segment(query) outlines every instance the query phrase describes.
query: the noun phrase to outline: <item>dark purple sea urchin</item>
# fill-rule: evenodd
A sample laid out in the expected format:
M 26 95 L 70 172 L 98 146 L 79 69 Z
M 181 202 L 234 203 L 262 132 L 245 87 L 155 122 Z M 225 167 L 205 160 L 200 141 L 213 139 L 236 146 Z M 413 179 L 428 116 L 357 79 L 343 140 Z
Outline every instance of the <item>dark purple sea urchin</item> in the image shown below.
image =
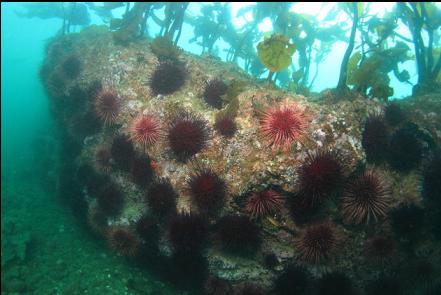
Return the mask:
M 218 235 L 221 243 L 224 249 L 229 252 L 241 254 L 250 254 L 259 248 L 261 241 L 259 228 L 255 224 L 250 221 L 248 217 L 244 216 L 229 215 L 221 218 L 218 222 Z
M 204 90 L 203 97 L 206 103 L 211 106 L 218 109 L 221 109 L 223 104 L 222 97 L 222 95 L 226 94 L 228 87 L 222 80 L 218 79 L 214 79 L 207 82 Z
M 218 115 L 216 118 L 214 127 L 217 132 L 223 136 L 227 138 L 232 138 L 237 130 L 237 125 L 235 121 L 232 117 L 225 115 Z
M 176 91 L 183 86 L 186 76 L 186 72 L 184 66 L 179 63 L 175 62 L 168 61 L 164 61 L 159 63 L 150 78 L 149 84 L 153 94 L 157 95 L 159 94 L 163 95 L 167 95 L 172 93 Z
M 272 189 L 266 189 L 259 192 L 255 192 L 251 193 L 246 202 L 245 209 L 250 214 L 252 218 L 256 218 L 264 216 L 273 213 L 278 212 L 282 207 L 284 203 L 284 198 L 278 193 Z
M 340 188 L 343 180 L 343 173 L 342 162 L 334 152 L 320 150 L 314 153 L 309 153 L 299 169 L 299 180 L 300 194 L 306 202 L 310 203 L 312 206 L 321 202 L 334 193 Z
M 185 162 L 200 151 L 206 146 L 209 136 L 208 131 L 207 122 L 195 115 L 186 112 L 180 114 L 172 123 L 169 128 L 168 135 L 168 141 L 171 149 L 179 161 Z
M 372 220 L 376 221 L 378 219 L 386 216 L 390 201 L 390 191 L 386 186 L 378 175 L 373 171 L 365 171 L 359 176 L 349 182 L 345 189 L 341 200 L 342 212 L 346 221 L 353 223 L 359 224 L 364 222 L 368 223 Z
M 137 253 L 139 248 L 140 242 L 136 236 L 129 228 L 119 226 L 111 228 L 108 232 L 108 240 L 112 249 L 113 249 L 121 255 L 126 256 L 135 256 Z
M 203 169 L 193 174 L 188 182 L 189 191 L 191 196 L 201 212 L 205 214 L 210 214 L 214 213 L 221 208 L 224 202 L 226 194 L 226 184 L 216 173 L 209 169 Z
M 115 124 L 119 114 L 121 106 L 121 102 L 119 97 L 117 93 L 114 89 L 107 89 L 105 88 L 98 92 L 95 98 L 95 110 L 97 115 L 106 125 L 110 125 Z
M 163 217 L 167 216 L 176 212 L 176 202 L 178 195 L 168 179 L 159 179 L 153 183 L 150 187 L 146 196 L 146 199 L 150 209 L 156 216 Z
M 335 226 L 330 223 L 322 223 L 320 224 L 313 225 L 304 230 L 296 240 L 295 242 L 295 246 L 298 253 L 298 257 L 302 260 L 313 263 L 318 263 L 325 258 L 329 257 L 336 247 L 339 239 Z

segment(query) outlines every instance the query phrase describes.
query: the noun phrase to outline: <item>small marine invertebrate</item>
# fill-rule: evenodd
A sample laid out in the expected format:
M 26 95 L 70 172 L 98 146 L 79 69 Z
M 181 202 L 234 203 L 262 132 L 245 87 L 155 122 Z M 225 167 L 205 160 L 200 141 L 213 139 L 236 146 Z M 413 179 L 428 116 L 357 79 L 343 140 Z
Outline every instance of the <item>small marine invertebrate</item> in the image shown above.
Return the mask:
M 424 223 L 424 209 L 419 207 L 414 204 L 406 205 L 391 210 L 389 216 L 392 227 L 396 234 L 405 237 L 412 238 L 419 234 L 419 232 L 422 227 Z
M 376 263 L 382 264 L 388 262 L 394 254 L 396 249 L 395 242 L 390 236 L 379 235 L 371 238 L 372 239 L 367 240 L 364 247 L 364 251 L 367 259 Z
M 146 155 L 141 155 L 143 156 L 136 156 L 133 160 L 131 167 L 131 174 L 134 181 L 137 184 L 144 187 L 148 185 L 151 182 L 154 175 L 154 172 L 151 166 L 151 161 L 150 157 Z
M 107 147 L 101 146 L 99 146 L 95 151 L 95 165 L 99 171 L 105 172 L 109 172 L 111 169 L 111 162 L 112 156 L 110 151 Z
M 388 154 L 389 135 L 388 128 L 384 120 L 384 118 L 377 114 L 368 117 L 365 123 L 364 128 L 362 132 L 362 138 L 361 142 L 366 154 L 366 160 L 371 163 L 380 163 L 385 160 Z
M 343 294 L 348 295 L 353 295 L 357 294 L 356 290 L 352 282 L 349 277 L 342 273 L 332 272 L 333 273 L 328 273 L 319 279 L 317 289 L 317 295 L 339 295 Z
M 245 216 L 229 215 L 230 216 L 225 216 L 220 219 L 217 224 L 218 228 L 217 232 L 220 241 L 224 249 L 230 252 L 240 254 L 251 253 L 258 249 L 260 246 L 261 241 L 259 228 L 246 217 Z
M 310 276 L 307 271 L 307 270 L 302 267 L 292 264 L 286 268 L 286 270 L 274 281 L 274 288 L 275 294 L 280 295 L 286 295 L 295 294 L 302 295 L 302 294 L 306 295 L 310 284 Z
M 117 92 L 112 88 L 102 88 L 96 95 L 94 104 L 96 113 L 99 118 L 107 125 L 111 125 L 116 123 L 121 107 L 121 101 L 119 96 Z
M 246 211 L 250 214 L 252 218 L 256 218 L 271 214 L 280 211 L 284 203 L 284 199 L 282 195 L 272 189 L 266 189 L 259 192 L 255 192 L 251 193 L 247 199 L 245 207 Z
M 375 221 L 380 218 L 386 216 L 390 203 L 390 190 L 383 182 L 380 177 L 373 171 L 364 171 L 363 173 L 349 182 L 344 190 L 343 196 L 341 200 L 342 213 L 346 221 L 358 224 L 363 222 L 368 223 L 373 219 Z
M 396 103 L 389 103 L 385 108 L 384 112 L 387 123 L 391 126 L 396 126 L 405 120 L 405 115 L 402 110 L 400 106 Z
M 389 148 L 390 152 L 388 158 L 388 163 L 396 170 L 403 172 L 407 172 L 413 169 L 418 167 L 422 159 L 423 148 L 414 131 L 414 126 L 408 125 L 396 131 L 392 136 L 390 140 Z
M 161 125 L 159 119 L 153 114 L 145 114 L 141 113 L 133 120 L 129 128 L 130 132 L 130 138 L 135 142 L 142 144 L 144 147 L 152 145 L 158 141 L 162 136 L 162 132 Z
M 136 231 L 141 238 L 146 242 L 155 242 L 158 240 L 159 236 L 159 230 L 157 222 L 154 218 L 146 215 L 146 216 L 141 217 L 136 223 Z
M 178 195 L 168 179 L 162 179 L 156 180 L 150 187 L 146 196 L 147 202 L 151 211 L 158 216 L 163 217 L 175 213 L 176 209 L 176 202 Z
M 185 112 L 179 115 L 172 123 L 169 128 L 168 135 L 168 141 L 171 149 L 179 161 L 185 162 L 203 149 L 206 145 L 209 137 L 207 123 L 206 121 L 193 114 Z
M 169 238 L 175 252 L 198 253 L 203 247 L 207 237 L 208 233 L 206 221 L 202 216 L 191 213 L 182 213 L 175 216 L 171 221 L 169 228 Z
M 203 94 L 203 97 L 206 103 L 211 106 L 215 108 L 220 109 L 222 108 L 223 104 L 222 96 L 226 94 L 228 87 L 222 80 L 218 79 L 213 79 L 206 82 L 206 83 Z
M 209 169 L 201 169 L 193 174 L 188 182 L 189 192 L 201 212 L 205 214 L 210 214 L 214 213 L 221 208 L 224 203 L 225 198 L 227 189 L 225 182 L 213 171 Z
M 117 186 L 114 183 L 110 182 L 103 186 L 97 196 L 97 202 L 99 207 L 105 214 L 110 215 L 117 215 L 121 211 L 124 201 L 122 194 Z
M 63 61 L 61 67 L 64 74 L 67 78 L 73 79 L 77 78 L 82 70 L 82 63 L 78 56 L 74 54 L 67 56 Z
M 305 229 L 295 241 L 295 247 L 298 253 L 298 257 L 303 260 L 309 262 L 314 263 L 318 263 L 324 259 L 329 257 L 336 248 L 339 240 L 339 236 L 334 225 L 330 223 L 322 223 L 313 225 Z
M 117 135 L 113 140 L 111 147 L 111 152 L 113 160 L 124 170 L 129 170 L 132 162 L 135 157 L 135 151 L 132 143 L 126 135 Z
M 120 226 L 115 226 L 108 231 L 108 240 L 111 248 L 117 252 L 121 255 L 126 256 L 135 256 L 139 248 L 140 242 L 134 233 L 128 228 Z
M 159 62 L 151 76 L 149 82 L 152 93 L 155 95 L 161 94 L 162 95 L 167 95 L 172 93 L 176 91 L 184 85 L 186 73 L 184 67 L 180 63 L 169 61 L 163 61 Z
M 337 154 L 329 151 L 320 150 L 315 153 L 309 153 L 304 161 L 298 170 L 300 193 L 305 200 L 310 202 L 312 206 L 322 201 L 337 191 L 341 186 L 343 179 L 343 174 L 342 161 L 338 158 Z
M 234 119 L 234 118 L 231 117 L 227 115 L 217 115 L 216 118 L 214 127 L 217 132 L 223 136 L 227 138 L 229 138 L 233 137 L 233 136 L 237 130 L 237 125 Z
M 307 116 L 298 103 L 294 102 L 285 102 L 277 106 L 268 108 L 261 114 L 260 123 L 260 129 L 264 138 L 274 149 L 281 148 L 288 151 L 293 141 L 299 141 L 305 132 L 307 125 Z
M 424 170 L 423 174 L 422 193 L 427 202 L 431 202 L 437 204 L 441 203 L 441 157 L 439 156 L 433 158 Z

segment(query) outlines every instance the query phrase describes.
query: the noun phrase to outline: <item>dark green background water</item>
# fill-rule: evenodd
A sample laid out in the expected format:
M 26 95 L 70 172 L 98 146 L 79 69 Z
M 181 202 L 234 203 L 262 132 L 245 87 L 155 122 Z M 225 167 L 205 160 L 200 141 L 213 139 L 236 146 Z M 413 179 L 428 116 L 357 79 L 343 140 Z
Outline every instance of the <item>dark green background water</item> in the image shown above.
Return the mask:
M 1 158 L 1 205 L 2 294 L 181 294 L 154 277 L 147 271 L 139 269 L 132 263 L 111 253 L 104 244 L 85 230 L 59 201 L 55 194 L 57 167 L 57 129 L 51 118 L 48 106 L 48 101 L 38 76 L 39 68 L 43 59 L 46 40 L 55 34 L 60 26 L 60 20 L 21 19 L 13 13 L 19 4 L 9 4 L 1 3 Z

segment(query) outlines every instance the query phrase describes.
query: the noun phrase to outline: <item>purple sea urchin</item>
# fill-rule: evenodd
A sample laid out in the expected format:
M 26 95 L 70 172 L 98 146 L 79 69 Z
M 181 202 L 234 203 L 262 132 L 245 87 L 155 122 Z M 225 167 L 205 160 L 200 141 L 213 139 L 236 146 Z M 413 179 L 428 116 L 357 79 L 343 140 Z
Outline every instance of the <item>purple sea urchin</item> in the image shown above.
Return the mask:
M 375 163 L 379 163 L 385 160 L 387 156 L 388 150 L 388 128 L 384 120 L 384 118 L 379 115 L 372 115 L 366 120 L 362 134 L 362 140 L 361 142 L 366 154 L 366 158 L 368 162 Z
M 110 150 L 106 147 L 101 146 L 96 149 L 95 154 L 95 165 L 99 171 L 105 172 L 109 172 L 111 169 L 111 160 L 112 156 Z
M 209 137 L 207 123 L 206 121 L 190 113 L 182 113 L 171 123 L 168 133 L 168 141 L 171 149 L 179 161 L 185 162 L 203 149 L 206 145 Z
M 307 116 L 298 103 L 294 102 L 285 102 L 277 106 L 268 108 L 261 114 L 260 125 L 261 132 L 266 141 L 274 148 L 282 148 L 288 151 L 294 141 L 299 141 L 305 132 L 307 125 Z
M 132 143 L 126 135 L 119 135 L 114 138 L 112 143 L 111 150 L 112 157 L 116 164 L 124 170 L 128 170 L 131 166 L 132 162 L 135 157 L 135 151 Z
M 246 253 L 249 254 L 253 252 L 259 248 L 261 243 L 260 232 L 259 228 L 246 217 L 244 216 L 228 215 L 230 216 L 225 216 L 218 221 L 218 235 L 221 243 L 224 249 L 230 252 L 242 254 Z
M 392 238 L 388 236 L 378 235 L 366 241 L 364 249 L 365 255 L 368 260 L 376 263 L 383 264 L 390 260 L 393 255 L 395 251 L 395 242 Z
M 266 189 L 259 192 L 255 192 L 251 193 L 246 202 L 245 208 L 248 213 L 254 218 L 261 217 L 273 213 L 278 212 L 282 207 L 284 203 L 284 198 L 278 193 L 272 189 Z
M 217 132 L 223 136 L 227 138 L 229 138 L 233 137 L 237 129 L 237 125 L 233 118 L 226 115 L 217 115 L 214 127 Z
M 223 104 L 222 97 L 227 91 L 228 87 L 222 80 L 218 79 L 214 79 L 207 82 L 203 93 L 203 97 L 206 103 L 211 106 L 218 109 L 221 109 Z
M 309 153 L 304 161 L 298 170 L 299 176 L 299 181 L 300 193 L 306 202 L 309 202 L 312 206 L 324 200 L 329 196 L 336 192 L 341 186 L 343 179 L 342 161 L 338 159 L 336 153 L 321 150 L 315 153 Z
M 131 171 L 132 177 L 135 183 L 139 185 L 144 187 L 148 185 L 152 181 L 154 174 L 154 172 L 151 166 L 151 158 L 145 155 L 141 155 L 143 156 L 139 156 L 135 157 L 132 163 L 131 167 Z
M 224 202 L 226 194 L 226 184 L 216 173 L 209 169 L 203 169 L 193 174 L 188 182 L 189 191 L 191 196 L 201 212 L 205 214 L 210 214 L 214 213 L 221 208 Z
M 368 223 L 373 219 L 375 221 L 380 218 L 385 217 L 390 203 L 390 191 L 377 174 L 373 171 L 365 171 L 359 176 L 349 182 L 345 189 L 341 200 L 342 212 L 346 221 L 358 224 L 365 222 Z
M 150 187 L 146 196 L 147 201 L 150 209 L 155 215 L 162 217 L 172 214 L 176 212 L 176 202 L 178 195 L 172 186 L 168 179 L 159 179 L 153 183 Z
M 150 78 L 149 84 L 153 94 L 157 95 L 159 94 L 163 95 L 167 95 L 172 93 L 176 91 L 184 85 L 185 79 L 186 74 L 185 69 L 182 65 L 176 62 L 164 61 L 159 63 Z
M 120 110 L 121 106 L 121 102 L 116 91 L 113 89 L 108 88 L 104 88 L 98 92 L 95 98 L 95 111 L 98 117 L 107 125 L 111 125 L 116 123 Z
M 335 226 L 330 223 L 323 223 L 319 224 L 313 225 L 305 229 L 295 241 L 295 247 L 298 253 L 298 257 L 302 260 L 313 263 L 318 263 L 324 259 L 329 257 L 336 247 L 339 239 Z
M 169 238 L 172 246 L 175 252 L 192 253 L 198 253 L 202 249 L 205 242 L 207 238 L 208 233 L 207 224 L 203 217 L 200 216 L 200 215 L 183 213 L 175 216 L 172 220 L 170 224 L 169 231 Z
M 139 248 L 140 242 L 139 240 L 130 229 L 123 227 L 112 227 L 108 232 L 108 240 L 111 248 L 113 249 L 121 255 L 126 256 L 135 256 L 137 253 Z

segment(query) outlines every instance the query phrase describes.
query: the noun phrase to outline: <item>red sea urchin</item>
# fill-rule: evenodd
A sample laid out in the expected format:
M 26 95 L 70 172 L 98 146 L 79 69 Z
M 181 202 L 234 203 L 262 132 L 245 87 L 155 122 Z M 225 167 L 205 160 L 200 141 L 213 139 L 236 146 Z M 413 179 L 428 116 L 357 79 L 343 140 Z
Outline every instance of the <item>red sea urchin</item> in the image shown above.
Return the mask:
M 342 199 L 342 211 L 346 221 L 358 224 L 364 222 L 368 223 L 372 219 L 376 220 L 382 217 L 386 216 L 389 205 L 389 199 L 390 191 L 376 173 L 372 171 L 365 171 L 359 176 L 348 183 L 344 191 Z
M 325 258 L 329 257 L 331 253 L 335 250 L 339 239 L 335 226 L 330 223 L 322 223 L 311 226 L 302 232 L 295 242 L 295 246 L 298 253 L 299 258 L 305 261 L 314 263 L 318 263 Z
M 201 118 L 190 113 L 184 112 L 179 115 L 171 124 L 168 133 L 168 140 L 171 149 L 179 161 L 184 162 L 202 150 L 206 145 L 209 137 L 208 132 L 207 122 Z
M 145 114 L 141 113 L 133 120 L 130 126 L 130 138 L 135 142 L 141 143 L 144 147 L 152 145 L 160 139 L 162 135 L 160 121 L 155 115 L 151 114 Z
M 95 98 L 95 110 L 99 118 L 107 125 L 115 124 L 121 107 L 121 102 L 119 97 L 117 93 L 114 89 L 106 88 L 108 89 L 104 88 L 98 92 Z
M 343 171 L 341 162 L 335 152 L 325 151 L 320 150 L 319 152 L 308 154 L 305 160 L 298 170 L 299 178 L 300 194 L 304 199 L 306 201 L 312 205 L 314 205 L 322 201 L 330 195 L 336 192 L 341 185 L 343 180 Z
M 260 121 L 260 128 L 264 138 L 266 139 L 273 148 L 283 148 L 284 150 L 288 150 L 293 142 L 300 140 L 307 126 L 307 116 L 298 103 L 294 102 L 287 102 L 287 101 L 277 106 L 269 108 L 263 112 Z
M 271 189 L 266 189 L 259 192 L 253 192 L 247 199 L 245 207 L 246 211 L 250 214 L 252 218 L 256 218 L 264 216 L 278 211 L 282 208 L 284 201 L 283 197 L 275 191 Z
M 216 212 L 223 204 L 225 199 L 226 191 L 226 184 L 216 173 L 209 169 L 203 169 L 199 171 L 192 175 L 188 183 L 190 194 L 197 205 L 200 211 L 205 214 L 211 214 Z
M 117 252 L 121 255 L 126 256 L 135 256 L 137 253 L 139 248 L 140 242 L 136 236 L 130 229 L 123 227 L 118 226 L 111 228 L 108 232 L 108 240 L 111 248 Z

